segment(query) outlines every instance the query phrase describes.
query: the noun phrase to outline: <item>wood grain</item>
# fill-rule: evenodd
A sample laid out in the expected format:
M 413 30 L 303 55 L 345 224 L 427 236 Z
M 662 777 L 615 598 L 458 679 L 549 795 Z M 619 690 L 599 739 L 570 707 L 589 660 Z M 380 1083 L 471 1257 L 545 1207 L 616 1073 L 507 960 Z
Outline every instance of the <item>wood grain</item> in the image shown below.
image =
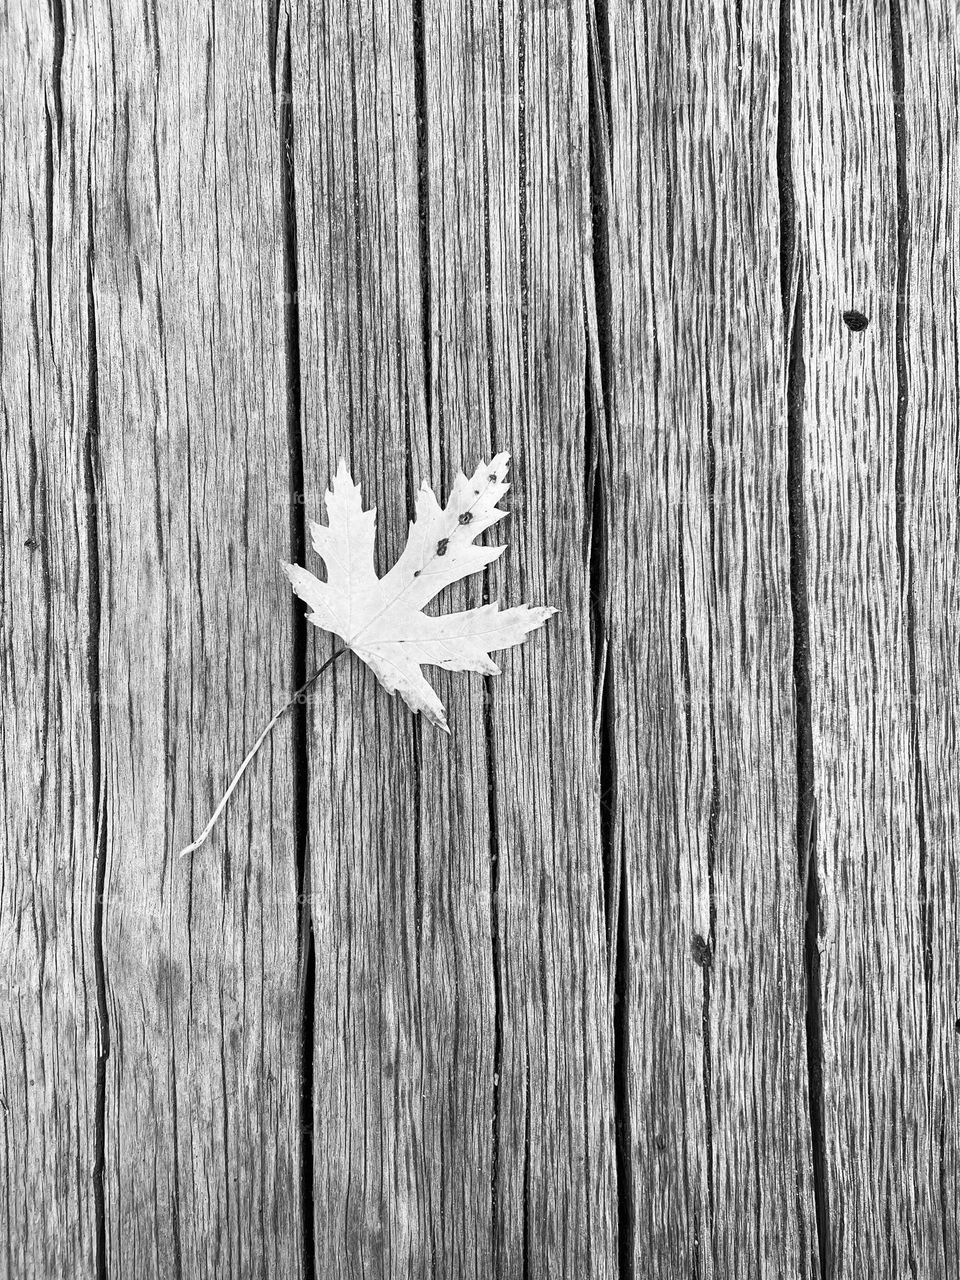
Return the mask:
M 511 548 L 501 570 L 450 593 L 448 608 L 481 601 L 483 593 L 562 606 L 564 630 L 508 657 L 506 674 L 486 694 L 479 679 L 437 676 L 455 735 L 443 740 L 389 701 L 357 663 L 338 669 L 335 692 L 318 704 L 311 726 L 311 897 L 316 935 L 316 1226 L 318 1275 L 609 1274 L 613 1255 L 608 1059 L 604 968 L 599 919 L 601 877 L 585 564 L 583 257 L 589 252 L 584 17 L 531 16 L 512 6 L 425 5 L 422 12 L 391 4 L 295 11 L 291 30 L 307 506 L 313 515 L 339 452 L 350 460 L 380 512 L 382 567 L 401 549 L 412 491 L 424 477 L 445 493 L 456 469 L 504 447 L 514 453 Z
M 516 1277 L 960 1277 L 960 935 L 957 908 L 960 825 L 960 409 L 957 35 L 944 0 L 814 0 L 808 5 L 448 0 L 186 4 L 14 3 L 0 12 L 0 522 L 0 1277 Z M 435 673 L 454 734 L 438 735 L 346 656 L 273 734 L 208 843 L 189 863 L 177 860 L 275 706 L 333 650 L 292 599 L 278 561 L 313 558 L 304 534 L 341 455 L 379 511 L 379 568 L 399 554 L 422 478 L 445 496 L 456 470 L 502 449 L 514 456 L 504 559 L 439 604 L 552 603 L 561 613 L 491 677 Z
M 587 425 L 587 320 L 584 298 L 592 295 L 586 15 L 577 9 L 454 3 L 426 7 L 425 54 L 432 369 L 431 433 L 441 458 L 468 459 L 479 431 L 489 431 L 490 449 L 512 452 L 511 518 L 497 541 L 510 539 L 509 551 L 490 573 L 490 598 L 551 603 L 561 610 L 541 639 L 503 656 L 504 675 L 489 682 L 488 703 L 493 848 L 491 861 L 492 961 L 498 1024 L 494 1067 L 492 1257 L 485 1274 L 609 1276 L 615 1268 L 615 1193 L 612 1133 L 611 1019 L 604 940 L 599 757 L 594 731 L 590 540 L 592 442 Z M 480 603 L 476 585 L 461 598 Z
M 94 1266 L 97 1240 L 96 1117 L 98 1030 L 96 902 L 98 750 L 94 737 L 97 710 L 90 693 L 91 645 L 96 635 L 96 584 L 90 585 L 90 558 L 95 539 L 88 481 L 91 418 L 88 411 L 85 205 L 83 183 L 89 104 L 77 87 L 83 71 L 63 48 L 50 15 L 27 3 L 5 8 L 0 37 L 0 128 L 3 162 L 0 168 L 0 279 L 0 401 L 3 418 L 0 571 L 0 669 L 2 680 L 0 935 L 0 1273 L 8 1277 L 89 1274 Z
M 622 860 L 617 1053 L 621 1080 L 621 1195 L 630 1194 L 621 1219 L 621 1273 L 647 1276 L 818 1275 L 804 1041 L 803 884 L 797 846 L 797 782 L 787 486 L 786 329 L 780 289 L 781 214 L 776 176 L 778 32 L 770 6 L 744 3 L 737 22 L 707 7 L 610 4 L 598 35 L 609 56 L 610 147 L 609 270 L 609 637 L 616 820 L 612 847 Z
M 304 995 L 315 1015 L 313 1079 L 315 1268 L 317 1276 L 402 1276 L 426 1273 L 436 1231 L 435 1172 L 429 1137 L 443 1083 L 428 1062 L 454 1034 L 452 1024 L 428 1025 L 421 998 L 425 920 L 420 823 L 419 731 L 402 704 L 388 699 L 362 664 L 347 657 L 315 699 L 308 720 L 310 795 L 308 900 L 315 948 L 315 979 Z M 404 544 L 407 499 L 424 451 L 424 437 L 412 25 L 409 5 L 363 3 L 347 7 L 298 5 L 292 10 L 289 33 L 296 209 L 305 512 L 310 519 L 322 518 L 322 495 L 341 455 L 363 484 L 366 502 L 378 509 L 377 565 L 383 573 Z M 331 637 L 314 632 L 307 643 L 311 669 L 332 649 Z M 464 821 L 471 821 L 469 775 Z
M 202 826 L 247 747 L 291 686 L 292 656 L 289 597 L 278 561 L 289 556 L 289 465 L 286 427 L 280 138 L 271 85 L 272 51 L 265 15 L 242 3 L 209 10 L 162 1 L 151 7 L 99 7 L 77 40 L 77 60 L 92 70 L 90 214 L 92 225 L 90 296 L 98 421 L 96 503 L 102 624 L 99 651 L 105 878 L 103 945 L 110 1041 L 105 1090 L 105 1273 L 132 1277 L 299 1274 L 297 929 L 291 724 L 276 732 L 207 846 L 187 862 L 175 856 Z
M 957 1067 L 960 1044 L 960 929 L 957 916 L 960 833 L 960 749 L 957 739 L 960 698 L 960 349 L 957 332 L 960 248 L 957 165 L 960 161 L 960 73 L 950 11 L 939 3 L 902 7 L 903 109 L 898 202 L 906 221 L 900 247 L 903 410 L 901 445 L 903 555 L 914 776 L 914 809 L 923 861 L 917 868 L 925 1013 L 925 1077 L 909 1080 L 912 1094 L 926 1094 L 927 1129 L 921 1155 L 925 1186 L 914 1213 L 915 1235 L 924 1239 L 930 1275 L 960 1276 L 960 1090 Z
M 927 107 L 921 53 L 914 42 L 909 65 L 913 173 L 907 167 L 902 18 L 898 3 L 885 7 L 814 5 L 794 15 L 796 130 L 792 159 L 797 195 L 798 247 L 802 271 L 803 463 L 813 760 L 817 813 L 815 862 L 819 884 L 819 960 L 822 976 L 823 1108 L 830 1274 L 943 1275 L 940 1155 L 949 1118 L 955 1146 L 956 1118 L 933 1078 L 946 1046 L 943 1006 L 956 992 L 934 993 L 933 928 L 941 978 L 952 926 L 944 923 L 943 849 L 946 832 L 931 749 L 938 735 L 924 710 L 934 691 L 923 678 L 937 648 L 949 638 L 943 616 L 956 566 L 939 560 L 930 543 L 930 489 L 949 418 L 934 425 L 937 397 L 956 394 L 953 356 L 944 374 L 942 342 L 922 318 L 930 288 L 930 246 L 940 260 L 949 252 L 938 223 L 950 204 L 941 197 L 933 209 L 915 164 Z M 950 521 L 957 505 L 953 493 L 935 518 Z M 914 11 L 915 34 L 930 20 L 923 4 Z M 851 329 L 842 316 L 861 313 L 867 326 Z M 921 545 L 933 578 L 919 570 Z M 935 27 L 929 26 L 922 44 L 936 44 Z

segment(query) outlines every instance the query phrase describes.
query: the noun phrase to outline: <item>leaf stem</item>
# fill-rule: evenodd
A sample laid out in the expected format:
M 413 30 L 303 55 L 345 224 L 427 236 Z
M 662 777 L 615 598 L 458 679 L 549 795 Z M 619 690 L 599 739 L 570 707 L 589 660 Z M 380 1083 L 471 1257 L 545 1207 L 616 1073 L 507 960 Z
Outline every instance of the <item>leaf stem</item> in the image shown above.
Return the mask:
M 199 849 L 206 841 L 246 770 L 278 721 L 290 708 L 304 700 L 304 696 L 323 672 L 348 650 L 342 648 L 335 651 L 295 692 L 289 700 L 275 712 L 248 752 L 206 825 L 200 835 L 180 852 L 179 857 L 184 858 Z

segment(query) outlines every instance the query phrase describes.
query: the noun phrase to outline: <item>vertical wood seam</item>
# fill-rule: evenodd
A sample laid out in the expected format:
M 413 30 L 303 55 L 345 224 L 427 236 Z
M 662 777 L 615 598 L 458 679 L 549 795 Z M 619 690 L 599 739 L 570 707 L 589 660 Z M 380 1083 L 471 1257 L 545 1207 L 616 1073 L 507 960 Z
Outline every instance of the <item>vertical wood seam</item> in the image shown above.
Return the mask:
M 46 255 L 46 285 L 48 322 L 52 334 L 53 320 L 53 269 L 54 183 L 53 139 L 53 121 L 50 111 L 49 104 L 45 104 L 46 129 L 45 148 L 45 155 Z M 58 93 L 58 80 L 55 75 L 54 97 L 56 102 Z M 58 136 L 61 128 L 58 122 Z
M 105 790 L 102 763 L 101 684 L 100 657 L 102 610 L 100 583 L 100 555 L 98 489 L 97 481 L 100 471 L 99 438 L 100 426 L 96 312 L 93 282 L 94 267 L 93 200 L 88 169 L 87 204 L 86 302 L 87 308 L 87 387 L 86 428 L 83 457 L 87 542 L 88 608 L 87 684 L 90 704 L 91 778 L 94 809 L 94 900 L 93 945 L 98 1030 L 94 1107 L 94 1148 L 93 1183 L 95 1238 L 95 1264 L 97 1280 L 106 1280 L 105 1136 L 106 1072 L 110 1048 L 110 1028 L 107 1004 L 103 917 L 106 862 Z
M 424 422 L 429 463 L 442 492 L 446 482 L 443 406 L 440 402 L 439 419 L 434 430 L 435 405 L 434 400 L 433 295 L 431 240 L 430 128 L 427 94 L 427 36 L 424 0 L 412 0 L 412 51 L 417 175 L 416 180 L 419 295 Z M 414 884 L 414 924 L 416 955 L 416 984 L 420 1015 L 420 1028 L 423 1033 L 423 983 L 421 945 L 424 912 L 423 861 L 423 718 L 413 717 L 411 736 Z M 492 733 L 489 717 L 489 680 L 484 681 L 483 730 L 488 777 L 488 805 L 491 831 L 491 864 L 496 865 L 497 850 L 495 797 L 489 791 L 492 781 Z M 416 511 L 413 442 L 408 393 L 406 419 L 408 524 L 414 522 Z M 493 1120 L 494 1130 L 494 1156 L 493 1173 L 495 1206 L 498 1051 L 495 1047 Z M 434 1222 L 430 1234 L 430 1274 L 436 1276 L 438 1251 Z M 440 1189 L 439 1217 L 442 1225 L 444 1214 L 443 1146 L 441 1140 L 439 1177 Z M 498 961 L 494 959 L 495 994 L 499 994 Z M 500 1029 L 499 1005 L 495 1018 L 495 1035 Z M 432 445 L 436 437 L 437 457 L 434 465 Z M 484 583 L 484 603 L 487 599 L 488 584 Z
M 711 788 L 707 832 L 706 861 L 709 922 L 706 944 L 698 949 L 702 978 L 702 1057 L 705 1133 L 705 1154 L 707 1185 L 707 1203 L 712 1255 L 716 1266 L 716 1224 L 713 1112 L 713 1062 L 710 1012 L 712 991 L 711 968 L 716 940 L 716 896 L 715 873 L 717 841 L 720 814 L 719 781 L 717 769 L 717 743 L 711 643 L 710 700 L 709 715 L 712 758 Z M 711 540 L 715 521 L 713 504 L 711 502 Z
M 792 63 L 792 0 L 781 0 L 779 18 L 779 69 L 776 154 L 780 216 L 780 269 L 782 313 L 787 364 L 786 402 L 787 474 L 786 478 L 790 553 L 790 587 L 796 727 L 797 845 L 798 873 L 803 890 L 803 954 L 806 994 L 805 1034 L 808 1101 L 817 1252 L 810 1260 L 814 1273 L 827 1280 L 831 1273 L 831 1234 L 823 1086 L 823 1034 L 819 939 L 821 916 L 815 828 L 816 803 L 812 723 L 804 472 L 804 422 L 805 370 L 803 351 L 804 292 L 802 263 L 796 241 L 796 203 L 792 163 L 793 70 Z
M 716 694 L 714 637 L 712 627 L 707 634 L 707 680 L 709 717 L 710 767 L 711 775 L 706 847 L 706 873 L 708 908 L 708 936 L 699 953 L 702 976 L 702 1066 L 703 1076 L 705 1155 L 707 1187 L 707 1206 L 711 1256 L 716 1267 L 716 1232 L 713 1109 L 713 1061 L 710 1012 L 712 991 L 711 966 L 716 940 L 716 857 L 720 812 L 720 781 L 718 771 L 718 749 L 716 725 Z M 716 500 L 717 455 L 715 436 L 715 415 L 712 384 L 705 379 L 706 407 L 705 424 L 706 484 L 709 507 L 708 541 L 710 568 L 713 587 L 717 591 Z
M 413 48 L 415 127 L 417 143 L 417 202 L 422 356 L 425 427 L 429 447 L 433 417 L 432 296 L 430 245 L 429 139 L 426 94 L 426 35 L 424 21 L 423 0 L 413 0 Z M 417 989 L 422 1011 L 422 975 L 421 944 L 424 900 L 422 869 L 422 827 L 423 727 L 421 717 L 413 717 L 411 728 L 412 785 L 414 885 L 414 924 L 417 971 Z M 406 466 L 407 518 L 410 525 L 415 520 L 416 502 L 413 468 L 413 436 L 407 394 L 406 433 L 407 456 Z M 440 447 L 441 471 L 443 454 L 441 441 Z M 442 490 L 443 474 L 439 478 Z
M 613 497 L 610 490 L 612 299 L 609 241 L 609 185 L 611 108 L 609 15 L 606 0 L 590 0 L 587 15 L 588 152 L 593 297 L 586 300 L 596 319 L 596 368 L 592 372 L 593 391 L 587 394 L 585 455 L 593 472 L 588 479 L 587 505 L 590 512 L 590 635 L 594 676 L 594 721 L 599 760 L 599 823 L 603 884 L 603 903 L 608 967 L 614 971 L 608 989 L 612 1002 L 612 1070 L 614 1153 L 616 1188 L 617 1270 L 620 1280 L 633 1280 L 635 1255 L 634 1192 L 630 1103 L 629 938 L 626 849 L 620 818 L 613 715 L 613 680 L 608 648 L 610 629 L 608 506 Z
M 62 141 L 63 121 L 62 94 L 62 70 L 65 42 L 65 25 L 63 0 L 50 0 L 50 10 L 53 40 L 51 83 L 57 122 L 58 138 L 58 148 Z
M 315 1277 L 316 1243 L 315 1229 L 313 1108 L 314 1094 L 315 972 L 315 940 L 312 908 L 309 845 L 309 763 L 307 729 L 307 706 L 305 698 L 293 708 L 291 720 L 293 783 L 295 881 L 297 886 L 298 990 L 300 1021 L 298 1123 L 298 1161 L 302 1275 L 308 1280 Z M 304 499 L 304 459 L 301 396 L 298 248 L 293 122 L 291 42 L 289 15 L 284 34 L 278 122 L 279 132 L 284 288 L 284 348 L 286 371 L 286 411 L 289 466 L 289 542 L 292 563 L 303 563 L 306 545 Z M 300 689 L 306 680 L 307 622 L 299 601 L 291 598 L 291 687 Z M 276 85 L 279 15 L 268 46 L 272 85 Z
M 500 1105 L 503 1047 L 503 975 L 499 920 L 499 883 L 500 839 L 494 746 L 493 705 L 493 677 L 483 677 L 483 731 L 487 777 L 487 804 L 489 835 L 489 906 L 492 979 L 494 1002 L 491 1126 L 491 1261 L 493 1278 L 501 1274 L 498 1244 L 500 1133 Z M 487 98 L 486 65 L 482 63 L 483 122 L 482 127 L 482 148 L 484 195 L 484 276 L 485 298 L 484 330 L 487 344 L 487 380 L 490 448 L 493 455 L 499 452 L 497 427 L 491 275 L 489 168 L 489 146 L 487 130 Z M 490 604 L 491 588 L 489 576 L 485 574 L 482 585 L 482 605 Z

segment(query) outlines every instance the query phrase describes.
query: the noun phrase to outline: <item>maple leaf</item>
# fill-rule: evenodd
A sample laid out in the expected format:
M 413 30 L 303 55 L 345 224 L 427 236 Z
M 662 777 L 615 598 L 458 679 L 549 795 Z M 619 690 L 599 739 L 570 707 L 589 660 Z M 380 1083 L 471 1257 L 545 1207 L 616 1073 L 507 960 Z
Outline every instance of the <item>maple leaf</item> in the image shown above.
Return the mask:
M 313 547 L 326 566 L 326 582 L 299 565 L 282 564 L 296 594 L 309 605 L 308 621 L 338 637 L 372 669 L 390 695 L 399 692 L 411 709 L 425 714 L 437 727 L 450 732 L 442 703 L 420 670 L 424 665 L 494 674 L 501 672 L 489 653 L 516 645 L 558 611 L 551 607 L 518 606 L 501 611 L 497 602 L 454 614 L 428 615 L 422 609 L 446 587 L 494 562 L 506 548 L 474 545 L 477 536 L 507 515 L 496 506 L 509 487 L 505 479 L 510 454 L 501 453 L 488 464 L 481 463 L 470 480 L 458 471 L 448 503 L 442 510 L 430 486 L 424 481 L 417 496 L 415 517 L 403 553 L 385 576 L 378 579 L 374 566 L 376 510 L 363 511 L 360 491 L 343 460 L 325 497 L 328 525 L 310 522 Z

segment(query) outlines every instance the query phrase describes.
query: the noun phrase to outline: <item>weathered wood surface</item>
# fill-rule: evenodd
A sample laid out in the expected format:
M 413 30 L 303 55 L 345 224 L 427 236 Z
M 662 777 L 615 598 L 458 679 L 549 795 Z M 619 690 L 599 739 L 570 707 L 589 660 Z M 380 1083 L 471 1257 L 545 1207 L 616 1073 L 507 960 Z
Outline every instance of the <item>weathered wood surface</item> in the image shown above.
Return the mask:
M 589 255 L 585 14 L 530 14 L 490 5 L 428 7 L 414 26 L 407 7 L 373 3 L 339 14 L 301 9 L 290 31 L 306 507 L 317 512 L 333 460 L 342 452 L 366 480 L 380 513 L 384 567 L 402 548 L 412 494 L 425 475 L 445 490 L 456 468 L 505 448 L 512 452 L 511 551 L 489 576 L 451 592 L 451 608 L 480 603 L 483 593 L 558 605 L 566 625 L 522 651 L 490 688 L 442 674 L 436 682 L 455 732 L 447 742 L 377 695 L 372 677 L 355 665 L 338 671 L 334 696 L 319 698 L 311 718 L 311 904 L 316 942 L 315 1218 L 318 1275 L 519 1274 L 524 1262 L 536 1274 L 610 1274 L 615 1251 L 608 1014 L 602 934 L 598 767 L 592 720 L 585 409 L 584 261 Z
M 26 4 L 4 11 L 0 41 L 2 64 L 0 232 L 0 390 L 3 417 L 0 671 L 2 675 L 2 766 L 3 845 L 0 872 L 0 1268 L 6 1276 L 84 1275 L 93 1271 L 97 1233 L 99 993 L 96 820 L 102 771 L 96 721 L 97 658 L 89 643 L 96 628 L 96 533 L 90 497 L 91 436 L 85 185 L 89 95 L 70 93 L 49 19 Z M 77 178 L 74 185 L 50 183 L 55 157 Z M 59 93 L 52 92 L 54 62 L 60 62 Z
M 0 1275 L 39 1276 L 951 1277 L 960 1275 L 960 1135 L 957 884 L 960 865 L 960 445 L 957 335 L 957 39 L 949 6 L 930 3 L 524 5 L 517 0 L 247 4 L 20 3 L 0 15 L 0 333 L 4 846 L 0 863 Z M 306 558 L 304 532 L 342 455 L 379 511 L 381 568 L 399 553 L 420 479 L 445 492 L 456 469 L 503 448 L 513 453 L 508 553 L 488 574 L 449 593 L 449 608 L 493 598 L 555 604 L 562 614 L 491 678 L 436 674 L 454 733 L 443 739 L 383 693 L 360 663 L 343 660 L 277 731 L 200 855 L 176 860 L 272 708 L 331 650 L 292 604 L 277 561 Z
M 110 1044 L 104 1099 L 104 1267 L 116 1275 L 295 1274 L 299 1258 L 297 925 L 292 725 L 279 732 L 225 821 L 214 857 L 179 863 L 175 856 L 206 817 L 231 771 L 291 680 L 291 614 L 277 562 L 289 554 L 290 483 L 285 403 L 281 155 L 262 15 L 242 4 L 223 12 L 157 2 L 146 15 L 137 6 L 95 7 L 75 31 L 74 66 L 84 68 L 95 109 L 89 138 L 90 316 L 95 338 L 96 514 L 99 531 L 99 732 L 102 756 L 103 959 Z
M 810 729 L 809 783 L 816 810 L 813 862 L 818 882 L 819 1011 L 823 1097 L 817 1108 L 823 1164 L 822 1209 L 830 1265 L 834 1274 L 956 1275 L 958 1223 L 956 1073 L 956 821 L 956 750 L 950 741 L 958 709 L 956 623 L 950 614 L 957 587 L 957 378 L 955 317 L 956 185 L 949 177 L 957 142 L 956 51 L 937 6 L 890 4 L 890 8 L 862 5 L 837 15 L 828 4 L 798 9 L 793 22 L 795 129 L 790 162 L 796 202 L 796 410 L 802 455 L 802 543 L 805 557 Z M 851 329 L 840 317 L 853 311 L 869 323 Z
M 739 23 L 718 21 L 706 5 L 611 7 L 605 38 L 609 55 L 609 371 L 607 387 L 610 471 L 607 532 L 610 681 L 608 699 L 616 809 L 610 849 L 621 859 L 618 1025 L 626 1135 L 620 1163 L 621 1193 L 629 1198 L 621 1225 L 621 1259 L 638 1275 L 816 1275 L 817 1266 L 804 1030 L 803 869 L 797 854 L 796 719 L 792 685 L 786 342 L 780 283 L 780 204 L 776 172 L 778 74 L 776 13 L 764 3 L 742 5 Z

